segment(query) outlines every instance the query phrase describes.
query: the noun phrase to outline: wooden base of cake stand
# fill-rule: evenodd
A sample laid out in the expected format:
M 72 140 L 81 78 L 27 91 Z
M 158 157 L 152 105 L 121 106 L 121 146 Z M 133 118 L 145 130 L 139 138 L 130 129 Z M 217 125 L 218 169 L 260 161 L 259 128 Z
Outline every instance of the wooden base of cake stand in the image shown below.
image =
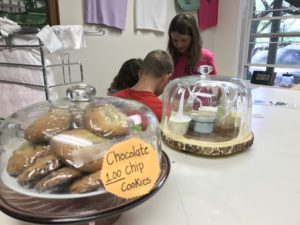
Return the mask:
M 247 136 L 241 139 L 235 138 L 231 140 L 218 142 L 214 142 L 204 141 L 186 138 L 186 137 L 173 134 L 162 131 L 162 138 L 165 144 L 173 149 L 181 151 L 209 157 L 217 157 L 230 155 L 239 152 L 243 151 L 247 149 L 252 145 L 254 140 L 254 136 L 252 132 Z
M 111 225 L 118 220 L 121 215 L 118 215 L 113 217 L 100 220 L 91 221 L 86 223 L 81 224 L 84 225 Z

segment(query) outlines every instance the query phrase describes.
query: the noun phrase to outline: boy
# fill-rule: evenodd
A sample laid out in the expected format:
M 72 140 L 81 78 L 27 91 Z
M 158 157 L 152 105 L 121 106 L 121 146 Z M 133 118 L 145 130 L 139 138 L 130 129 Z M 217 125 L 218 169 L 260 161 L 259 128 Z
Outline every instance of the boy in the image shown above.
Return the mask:
M 133 87 L 125 89 L 112 95 L 118 97 L 135 100 L 149 107 L 154 113 L 159 121 L 161 120 L 162 110 L 162 102 L 157 96 L 161 95 L 171 76 L 173 72 L 173 62 L 172 58 L 166 51 L 160 50 L 154 50 L 147 54 L 144 60 L 143 66 L 139 73 L 139 80 Z

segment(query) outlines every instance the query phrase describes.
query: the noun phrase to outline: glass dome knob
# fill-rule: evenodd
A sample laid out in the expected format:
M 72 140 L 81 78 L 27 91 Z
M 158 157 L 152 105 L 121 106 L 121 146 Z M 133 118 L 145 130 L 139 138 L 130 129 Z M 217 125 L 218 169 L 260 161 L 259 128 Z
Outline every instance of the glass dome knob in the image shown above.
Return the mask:
M 72 87 L 67 88 L 66 93 L 67 97 L 73 101 L 79 101 L 83 102 L 90 101 L 94 98 L 96 94 L 96 90 L 95 87 L 92 86 L 87 84 L 79 84 L 75 85 L 70 86 Z

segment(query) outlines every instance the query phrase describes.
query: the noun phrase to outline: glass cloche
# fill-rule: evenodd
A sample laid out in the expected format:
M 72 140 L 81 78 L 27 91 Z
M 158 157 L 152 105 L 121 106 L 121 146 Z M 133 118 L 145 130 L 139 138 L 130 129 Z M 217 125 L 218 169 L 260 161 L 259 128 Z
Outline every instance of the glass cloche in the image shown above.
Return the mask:
M 247 86 L 242 80 L 233 78 L 218 76 L 187 76 L 187 77 L 176 79 L 170 82 L 166 87 L 163 94 L 163 111 L 161 127 L 162 131 L 162 137 L 165 143 L 172 148 L 201 155 L 214 156 L 226 155 L 241 151 L 251 146 L 253 142 L 253 134 L 251 128 L 251 119 L 252 115 L 251 100 L 251 93 Z
M 0 128 L 0 166 L 0 204 L 3 211 L 14 217 L 22 219 L 26 221 L 39 223 L 64 222 L 80 222 L 107 217 L 111 217 L 140 203 L 155 193 L 164 183 L 169 173 L 170 167 L 168 157 L 161 149 L 161 140 L 159 123 L 151 110 L 138 102 L 112 97 L 94 97 L 95 89 L 88 85 L 80 84 L 67 89 L 68 98 L 50 102 L 46 101 L 26 107 L 14 113 L 3 121 Z M 40 206 L 44 208 L 36 216 L 36 209 Z

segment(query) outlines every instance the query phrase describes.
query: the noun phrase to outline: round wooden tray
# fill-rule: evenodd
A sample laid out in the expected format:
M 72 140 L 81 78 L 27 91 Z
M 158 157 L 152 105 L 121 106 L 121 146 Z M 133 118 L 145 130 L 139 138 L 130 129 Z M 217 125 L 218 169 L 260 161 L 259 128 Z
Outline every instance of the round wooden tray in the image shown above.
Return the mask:
M 235 138 L 225 141 L 219 141 L 215 142 L 198 140 L 192 139 L 182 136 L 176 135 L 172 133 L 168 132 L 162 130 L 161 135 L 162 133 L 162 138 L 165 144 L 170 147 L 176 150 L 182 151 L 204 156 L 211 157 L 225 156 L 229 155 L 246 150 L 253 144 L 254 138 L 253 132 L 241 139 Z

